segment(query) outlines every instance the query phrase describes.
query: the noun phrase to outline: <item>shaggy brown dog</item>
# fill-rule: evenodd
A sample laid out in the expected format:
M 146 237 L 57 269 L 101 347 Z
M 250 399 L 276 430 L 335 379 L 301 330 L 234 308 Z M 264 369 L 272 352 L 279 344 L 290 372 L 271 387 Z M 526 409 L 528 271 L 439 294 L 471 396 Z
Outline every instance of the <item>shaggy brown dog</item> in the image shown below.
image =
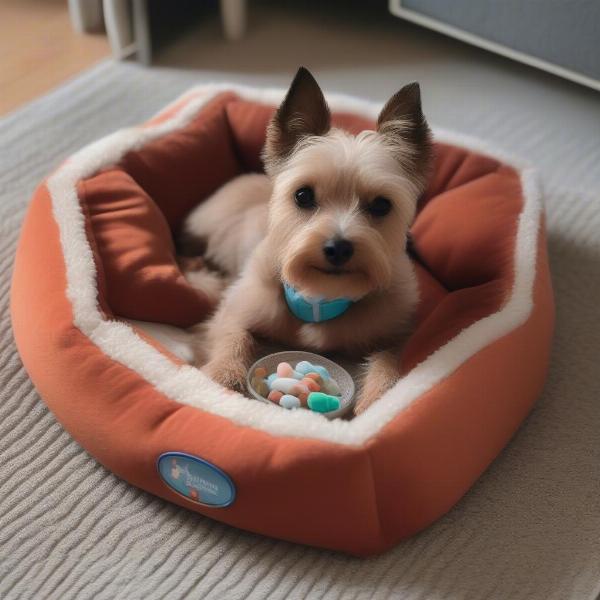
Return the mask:
M 330 112 L 318 84 L 306 69 L 301 68 L 270 124 L 263 156 L 267 174 L 243 175 L 226 184 L 189 216 L 184 229 L 186 239 L 202 239 L 205 260 L 230 276 L 233 282 L 226 290 L 218 311 L 207 325 L 205 344 L 208 352 L 203 370 L 220 384 L 242 391 L 247 371 L 254 358 L 256 337 L 318 352 L 342 351 L 366 360 L 366 367 L 355 411 L 360 413 L 398 380 L 398 341 L 406 329 L 419 296 L 414 270 L 406 250 L 407 235 L 415 214 L 417 200 L 424 188 L 431 157 L 430 132 L 422 113 L 418 83 L 405 86 L 390 99 L 379 115 L 376 131 L 364 131 L 355 136 L 330 126 Z M 348 310 L 329 320 L 303 320 L 294 315 L 283 291 L 286 284 L 303 298 L 325 302 L 344 297 Z

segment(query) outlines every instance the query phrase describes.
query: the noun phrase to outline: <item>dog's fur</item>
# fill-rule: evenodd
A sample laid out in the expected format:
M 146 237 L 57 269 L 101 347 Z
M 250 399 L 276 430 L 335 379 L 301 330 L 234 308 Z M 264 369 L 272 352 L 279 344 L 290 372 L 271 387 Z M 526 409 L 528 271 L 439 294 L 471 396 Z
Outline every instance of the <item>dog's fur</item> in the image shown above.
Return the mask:
M 422 113 L 418 83 L 405 86 L 389 100 L 379 115 L 376 131 L 364 131 L 355 136 L 330 126 L 330 113 L 318 84 L 306 69 L 300 69 L 268 128 L 263 158 L 266 174 L 243 175 L 226 184 L 191 214 L 184 227 L 184 241 L 201 240 L 205 259 L 232 280 L 214 317 L 206 325 L 207 360 L 202 370 L 223 385 L 242 391 L 247 371 L 253 359 L 257 337 L 319 352 L 342 351 L 366 359 L 366 370 L 355 412 L 360 413 L 398 380 L 398 341 L 406 330 L 419 295 L 414 270 L 406 251 L 407 234 L 415 214 L 417 200 L 425 185 L 431 157 L 430 132 Z M 330 299 L 346 297 L 356 301 L 343 315 L 321 323 L 303 323 L 291 314 L 284 299 L 282 281 L 288 282 L 305 295 Z M 326 241 L 340 237 L 352 242 L 355 251 L 348 262 L 333 268 L 324 257 L 323 248 Z M 295 202 L 295 191 L 307 186 L 315 190 L 316 208 L 299 208 Z M 370 216 L 367 206 L 377 197 L 386 197 L 392 204 L 389 214 L 382 217 Z

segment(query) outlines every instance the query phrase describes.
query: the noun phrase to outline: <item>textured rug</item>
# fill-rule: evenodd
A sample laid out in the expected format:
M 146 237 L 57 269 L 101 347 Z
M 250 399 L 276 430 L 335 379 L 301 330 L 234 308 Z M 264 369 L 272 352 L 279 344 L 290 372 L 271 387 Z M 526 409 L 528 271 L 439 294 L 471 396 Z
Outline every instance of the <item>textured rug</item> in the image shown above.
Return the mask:
M 404 81 L 421 79 L 428 115 L 437 124 L 481 137 L 539 164 L 545 183 L 552 271 L 557 301 L 558 320 L 551 370 L 545 392 L 513 441 L 461 502 L 435 525 L 380 557 L 362 560 L 260 537 L 224 526 L 141 492 L 106 471 L 68 436 L 42 403 L 22 367 L 12 339 L 8 302 L 13 253 L 28 199 L 38 181 L 69 153 L 112 130 L 143 120 L 190 85 L 206 80 L 231 80 L 254 84 L 285 85 L 297 65 L 307 60 L 303 55 L 270 56 L 262 73 L 243 62 L 235 73 L 224 68 L 231 49 L 215 42 L 210 59 L 196 56 L 194 67 L 145 69 L 131 64 L 105 63 L 0 122 L 0 598 L 251 598 L 566 599 L 595 599 L 600 591 L 600 323 L 600 169 L 600 96 L 582 88 L 432 35 L 392 26 L 380 33 L 349 35 L 332 27 L 328 60 L 307 59 L 327 88 L 382 100 Z M 269 36 L 293 34 L 294 23 L 263 24 L 261 34 L 268 44 Z M 255 53 L 258 42 L 251 36 L 237 51 Z M 352 48 L 363 60 L 343 59 Z

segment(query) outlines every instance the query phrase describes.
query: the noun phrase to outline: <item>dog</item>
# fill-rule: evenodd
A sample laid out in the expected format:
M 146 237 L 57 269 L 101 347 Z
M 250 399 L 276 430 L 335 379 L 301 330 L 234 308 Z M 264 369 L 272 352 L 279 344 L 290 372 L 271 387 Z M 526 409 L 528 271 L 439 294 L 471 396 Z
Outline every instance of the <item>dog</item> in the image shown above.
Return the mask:
M 319 353 L 342 352 L 364 360 L 365 368 L 354 413 L 361 413 L 399 380 L 399 343 L 410 325 L 419 294 L 415 272 L 407 250 L 407 237 L 416 212 L 417 200 L 425 188 L 431 165 L 432 147 L 430 130 L 422 111 L 419 85 L 411 82 L 390 98 L 379 114 L 376 129 L 354 135 L 331 126 L 330 111 L 320 87 L 309 71 L 300 67 L 284 99 L 268 125 L 263 157 L 265 173 L 240 175 L 222 187 L 188 216 L 181 235 L 188 254 L 201 251 L 206 264 L 219 271 L 229 284 L 213 317 L 202 327 L 203 337 L 197 361 L 206 374 L 228 388 L 243 392 L 249 366 L 253 362 L 258 338 Z

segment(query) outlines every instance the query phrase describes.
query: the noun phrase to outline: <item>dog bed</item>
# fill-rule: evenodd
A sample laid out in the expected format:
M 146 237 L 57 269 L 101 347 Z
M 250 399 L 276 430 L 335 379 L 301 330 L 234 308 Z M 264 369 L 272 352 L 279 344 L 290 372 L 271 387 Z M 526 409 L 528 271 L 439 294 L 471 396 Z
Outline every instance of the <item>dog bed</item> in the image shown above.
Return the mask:
M 539 188 L 532 170 L 475 142 L 436 130 L 435 167 L 428 190 L 422 197 L 412 234 L 423 265 L 417 264 L 421 295 L 416 326 L 398 358 L 403 376 L 396 386 L 354 420 L 330 420 L 309 411 L 287 411 L 246 398 L 222 388 L 123 319 L 155 321 L 185 328 L 204 318 L 213 308 L 209 296 L 191 288 L 177 266 L 172 234 L 189 210 L 224 182 L 242 172 L 259 170 L 266 125 L 283 92 L 227 86 L 207 86 L 194 89 L 144 125 L 118 132 L 88 146 L 65 161 L 37 189 L 23 226 L 15 264 L 11 300 L 14 334 L 26 368 L 45 402 L 76 440 L 110 470 L 140 488 L 225 523 L 275 537 L 361 555 L 376 554 L 423 528 L 449 510 L 479 477 L 519 427 L 542 388 L 549 358 L 554 312 Z M 373 126 L 380 106 L 346 97 L 329 96 L 335 124 L 355 132 Z

